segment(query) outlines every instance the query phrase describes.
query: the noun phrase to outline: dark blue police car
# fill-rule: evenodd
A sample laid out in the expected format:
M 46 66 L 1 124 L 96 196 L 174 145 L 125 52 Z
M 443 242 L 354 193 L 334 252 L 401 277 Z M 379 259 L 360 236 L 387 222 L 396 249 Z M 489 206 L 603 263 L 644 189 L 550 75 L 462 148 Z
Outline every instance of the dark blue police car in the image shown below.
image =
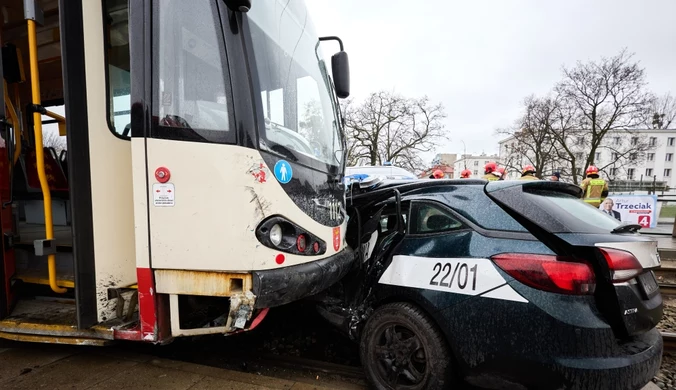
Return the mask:
M 579 200 L 582 191 L 575 185 L 541 181 L 426 180 L 405 182 L 383 182 L 364 190 L 353 188 L 348 196 L 349 218 L 347 241 L 354 248 L 359 248 L 355 269 L 321 298 L 320 313 L 360 342 L 361 358 L 368 379 L 376 389 L 452 389 L 462 382 L 486 388 L 581 389 L 640 389 L 658 372 L 663 346 L 661 336 L 655 327 L 662 317 L 662 299 L 652 270 L 660 264 L 656 243 L 638 234 L 638 225 L 625 225 Z

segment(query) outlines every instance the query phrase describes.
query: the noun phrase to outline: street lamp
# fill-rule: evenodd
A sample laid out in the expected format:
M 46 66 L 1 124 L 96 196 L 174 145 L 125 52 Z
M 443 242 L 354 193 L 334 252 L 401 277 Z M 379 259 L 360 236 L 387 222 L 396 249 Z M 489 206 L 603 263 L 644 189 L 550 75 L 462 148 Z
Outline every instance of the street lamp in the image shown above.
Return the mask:
M 467 169 L 466 162 L 466 146 L 464 140 L 461 140 L 461 141 L 463 144 L 463 159 L 464 167 L 465 171 Z

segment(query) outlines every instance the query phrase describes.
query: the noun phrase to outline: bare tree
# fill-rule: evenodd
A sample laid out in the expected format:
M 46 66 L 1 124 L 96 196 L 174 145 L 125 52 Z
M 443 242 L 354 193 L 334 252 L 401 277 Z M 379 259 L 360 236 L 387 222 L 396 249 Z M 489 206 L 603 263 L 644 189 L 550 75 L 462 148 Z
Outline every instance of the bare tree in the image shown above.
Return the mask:
M 381 165 L 386 162 L 415 171 L 425 167 L 419 153 L 434 150 L 435 141 L 445 138 L 443 120 L 446 116 L 442 104 L 433 104 L 426 96 L 421 98 L 407 98 L 393 92 L 381 91 L 369 95 L 363 103 L 359 104 L 350 101 L 345 105 L 344 113 L 348 143 L 348 164 L 367 163 L 373 165 Z
M 563 68 L 564 77 L 555 88 L 562 111 L 571 115 L 574 131 L 570 134 L 560 134 L 557 138 L 569 161 L 574 182 L 577 182 L 577 172 L 594 163 L 596 154 L 609 132 L 628 131 L 645 123 L 650 111 L 650 104 L 654 99 L 646 89 L 645 70 L 632 60 L 633 55 L 624 50 L 618 54 L 610 58 L 603 58 L 599 61 L 579 62 L 572 68 Z M 579 150 L 565 147 L 570 140 L 569 135 L 585 146 L 582 156 Z M 640 145 L 629 145 L 630 149 Z M 624 150 L 631 156 L 631 150 Z
M 532 95 L 524 99 L 522 116 L 516 122 L 512 128 L 498 130 L 499 134 L 508 135 L 514 138 L 514 142 L 509 144 L 508 157 L 503 163 L 510 170 L 516 170 L 520 172 L 525 165 L 534 165 L 537 177 L 542 177 L 546 167 L 550 167 L 558 161 L 557 149 L 552 134 L 552 125 L 557 111 L 556 102 L 550 97 L 539 98 Z
M 648 124 L 650 128 L 657 129 L 668 129 L 672 124 L 676 125 L 676 100 L 669 92 L 659 97 L 654 98 L 650 107 L 650 114 L 648 118 Z
M 67 145 L 66 138 L 59 135 L 58 131 L 43 131 L 43 147 L 50 147 L 54 148 L 58 156 L 62 151 L 67 149 Z

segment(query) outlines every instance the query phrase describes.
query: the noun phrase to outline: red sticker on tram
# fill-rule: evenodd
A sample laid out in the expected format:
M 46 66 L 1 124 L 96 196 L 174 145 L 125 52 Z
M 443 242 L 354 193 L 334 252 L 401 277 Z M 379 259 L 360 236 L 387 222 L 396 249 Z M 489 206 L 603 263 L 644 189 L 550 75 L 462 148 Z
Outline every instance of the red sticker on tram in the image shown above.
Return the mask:
M 340 227 L 334 227 L 333 230 L 333 246 L 335 251 L 338 251 L 340 247 L 341 236 L 340 231 Z

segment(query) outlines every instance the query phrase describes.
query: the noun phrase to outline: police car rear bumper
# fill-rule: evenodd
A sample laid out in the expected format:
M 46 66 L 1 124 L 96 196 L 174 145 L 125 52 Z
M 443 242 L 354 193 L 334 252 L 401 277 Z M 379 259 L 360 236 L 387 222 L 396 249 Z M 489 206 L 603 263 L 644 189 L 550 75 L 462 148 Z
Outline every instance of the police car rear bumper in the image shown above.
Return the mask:
M 466 379 L 468 383 L 478 386 L 490 388 L 529 388 L 537 389 L 634 390 L 642 388 L 656 375 L 660 367 L 663 343 L 658 330 L 654 329 L 641 336 L 619 346 L 625 350 L 623 354 L 605 357 L 601 355 L 594 357 L 556 357 L 552 359 L 548 356 L 525 356 L 517 354 L 507 357 L 502 361 L 489 359 L 470 372 Z M 597 344 L 578 345 L 582 349 L 602 348 L 606 341 L 595 340 L 591 337 L 586 340 L 570 340 L 571 343 L 591 343 L 595 341 Z M 554 337 L 552 344 L 557 342 Z
M 331 286 L 344 277 L 352 266 L 354 259 L 354 252 L 347 246 L 340 252 L 327 258 L 298 265 L 271 270 L 257 271 L 252 272 L 253 276 L 253 291 L 256 296 L 255 308 L 266 308 L 279 306 L 314 295 Z
M 556 364 L 553 368 L 563 377 L 570 388 L 581 389 L 639 389 L 648 383 L 659 371 L 663 349 L 663 341 L 658 329 L 653 329 L 639 336 L 619 345 L 626 353 L 617 356 L 605 357 L 596 357 L 574 358 L 561 357 L 556 359 Z
M 545 389 L 639 389 L 651 380 L 659 369 L 663 347 L 663 342 L 658 330 L 654 329 L 624 341 L 618 340 L 610 327 L 596 310 L 593 296 L 568 296 L 534 291 L 529 288 L 519 288 L 531 290 L 528 303 L 520 303 L 484 298 L 472 298 L 436 313 L 437 321 L 446 333 L 450 345 L 468 382 L 476 386 L 489 387 L 498 385 Z

